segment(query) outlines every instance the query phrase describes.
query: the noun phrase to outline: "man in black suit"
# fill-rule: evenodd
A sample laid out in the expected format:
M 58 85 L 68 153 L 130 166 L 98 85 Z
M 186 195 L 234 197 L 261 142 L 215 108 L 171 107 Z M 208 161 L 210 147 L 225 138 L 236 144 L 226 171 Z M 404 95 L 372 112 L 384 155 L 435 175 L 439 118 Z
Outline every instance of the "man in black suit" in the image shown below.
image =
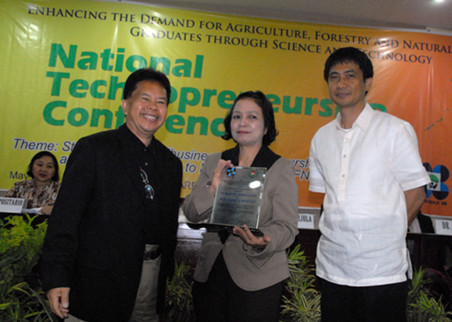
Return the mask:
M 165 122 L 171 89 L 168 78 L 162 73 L 151 69 L 140 69 L 131 74 L 126 81 L 121 105 L 126 117 L 126 123 L 117 129 L 88 136 L 79 140 L 69 158 L 60 191 L 49 221 L 42 256 L 42 281 L 53 312 L 62 318 L 68 316 L 76 321 L 158 321 L 158 313 L 163 310 L 166 281 L 174 272 L 174 252 L 177 240 L 178 214 L 182 176 L 182 162 L 153 136 Z

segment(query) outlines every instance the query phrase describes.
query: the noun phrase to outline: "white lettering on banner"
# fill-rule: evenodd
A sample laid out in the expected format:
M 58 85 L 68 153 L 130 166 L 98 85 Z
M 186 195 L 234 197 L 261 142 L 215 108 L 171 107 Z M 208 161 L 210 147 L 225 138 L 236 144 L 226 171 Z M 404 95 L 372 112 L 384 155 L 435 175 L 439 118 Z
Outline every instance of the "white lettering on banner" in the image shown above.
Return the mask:
M 22 138 L 13 138 L 14 142 L 14 144 L 13 148 L 16 150 L 20 150 L 41 151 L 57 151 L 56 147 L 58 146 L 58 143 L 49 142 L 31 141 L 27 141 L 26 139 Z

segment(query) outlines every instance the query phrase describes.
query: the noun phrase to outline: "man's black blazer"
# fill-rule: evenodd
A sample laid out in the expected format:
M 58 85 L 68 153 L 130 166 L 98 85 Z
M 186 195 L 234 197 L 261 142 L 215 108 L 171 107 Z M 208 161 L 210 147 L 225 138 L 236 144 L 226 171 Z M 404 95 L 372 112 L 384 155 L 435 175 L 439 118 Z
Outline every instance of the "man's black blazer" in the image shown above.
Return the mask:
M 59 194 L 50 218 L 42 254 L 42 282 L 45 290 L 57 287 L 70 287 L 70 313 L 84 320 L 93 321 L 127 321 L 133 308 L 141 275 L 144 249 L 145 244 L 143 186 L 138 169 L 138 162 L 132 156 L 121 131 L 128 131 L 123 124 L 119 129 L 98 133 L 79 140 L 69 158 Z M 162 233 L 162 257 L 159 281 L 159 309 L 163 309 L 166 278 L 174 273 L 174 252 L 177 240 L 178 214 L 182 176 L 182 168 L 181 161 L 154 137 L 159 181 L 163 183 L 160 191 L 156 191 L 160 229 Z

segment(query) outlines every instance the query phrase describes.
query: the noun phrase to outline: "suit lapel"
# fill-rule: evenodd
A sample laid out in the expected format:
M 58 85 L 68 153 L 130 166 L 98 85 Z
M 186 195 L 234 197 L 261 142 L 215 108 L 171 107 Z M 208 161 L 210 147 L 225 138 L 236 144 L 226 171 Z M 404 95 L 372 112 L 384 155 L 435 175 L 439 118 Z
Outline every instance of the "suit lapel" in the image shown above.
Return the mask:
M 143 183 L 141 179 L 139 169 L 139 165 L 138 161 L 134 158 L 133 153 L 130 147 L 127 143 L 127 141 L 118 131 L 118 139 L 120 147 L 120 152 L 124 162 L 123 163 L 124 171 L 126 172 L 129 179 L 131 189 L 134 190 L 133 196 L 140 196 L 139 200 L 140 199 L 144 207 L 144 200 L 145 196 L 143 192 Z

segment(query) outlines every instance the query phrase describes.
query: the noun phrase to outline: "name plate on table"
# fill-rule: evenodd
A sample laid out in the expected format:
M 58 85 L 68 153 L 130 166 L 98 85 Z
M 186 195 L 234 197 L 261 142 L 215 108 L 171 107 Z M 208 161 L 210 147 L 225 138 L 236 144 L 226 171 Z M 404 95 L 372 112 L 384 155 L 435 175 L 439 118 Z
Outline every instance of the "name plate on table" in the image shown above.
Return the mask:
M 442 219 L 438 218 L 435 218 L 434 220 L 433 218 L 435 229 L 436 234 L 445 235 L 451 235 L 452 237 L 452 220 L 446 218 Z
M 215 231 L 226 230 L 231 231 L 234 226 L 242 226 L 246 224 L 255 235 L 262 235 L 258 228 L 259 226 L 259 218 L 266 173 L 266 168 L 252 167 L 236 167 L 223 170 L 221 181 L 217 188 L 210 222 L 206 225 L 207 231 Z
M 24 203 L 25 199 L 18 198 L 0 197 L 0 212 L 7 213 L 21 213 Z

